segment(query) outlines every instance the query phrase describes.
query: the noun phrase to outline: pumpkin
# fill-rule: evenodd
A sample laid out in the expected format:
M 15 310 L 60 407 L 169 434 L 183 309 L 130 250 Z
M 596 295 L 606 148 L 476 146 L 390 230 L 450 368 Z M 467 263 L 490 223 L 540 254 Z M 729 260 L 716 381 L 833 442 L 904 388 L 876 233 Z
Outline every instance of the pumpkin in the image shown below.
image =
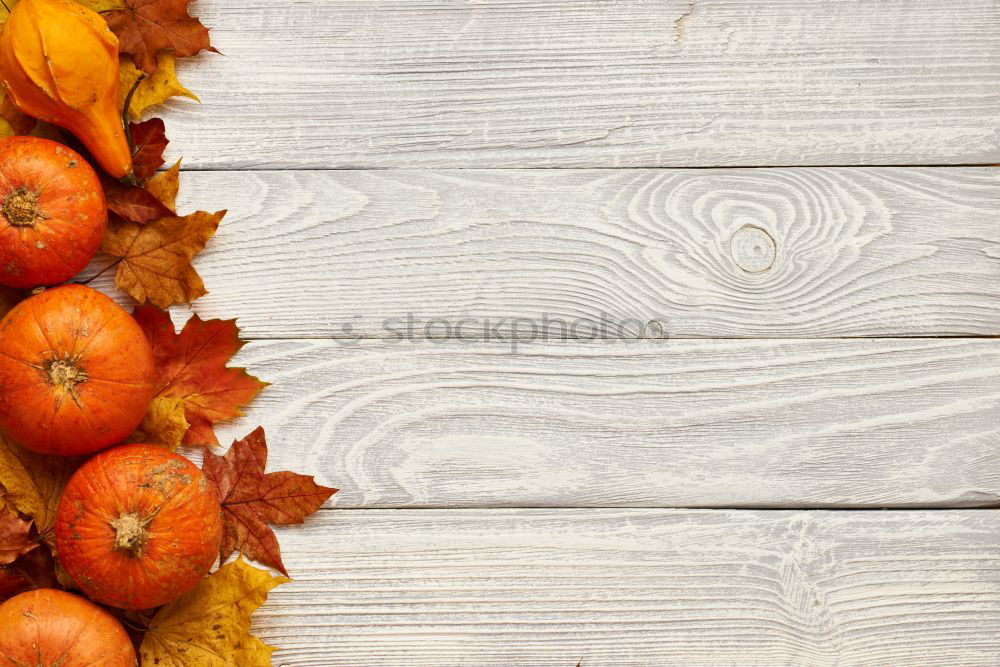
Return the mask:
M 43 454 L 74 455 L 92 453 L 124 440 L 141 422 L 153 395 L 154 362 L 152 349 L 140 327 L 127 312 L 103 294 L 86 286 L 72 285 L 48 289 L 16 305 L 0 322 L 0 424 L 17 443 Z
M 132 171 L 132 155 L 125 135 L 119 98 L 119 41 L 98 13 L 71 0 L 20 0 L 11 12 L 0 33 L 0 78 L 14 104 L 24 113 L 67 129 L 80 139 L 105 171 L 118 179 L 126 176 Z
M 222 534 L 222 516 L 217 490 L 194 464 L 160 445 L 123 445 L 97 455 L 81 467 L 68 482 L 57 510 L 55 528 L 56 546 L 62 565 L 84 593 L 100 603 L 129 610 L 152 608 L 169 602 L 196 587 L 218 558 Z
M 76 595 L 52 589 L 42 589 L 19 594 L 0 605 L 0 666 L 42 666 L 81 667 L 97 665 L 104 667 L 135 667 L 137 659 L 133 645 L 123 626 L 107 611 Z
M 12 287 L 27 288 L 64 282 L 83 270 L 97 252 L 107 224 L 107 212 L 104 194 L 97 174 L 79 154 L 53 141 L 25 136 L 0 139 L 0 284 Z

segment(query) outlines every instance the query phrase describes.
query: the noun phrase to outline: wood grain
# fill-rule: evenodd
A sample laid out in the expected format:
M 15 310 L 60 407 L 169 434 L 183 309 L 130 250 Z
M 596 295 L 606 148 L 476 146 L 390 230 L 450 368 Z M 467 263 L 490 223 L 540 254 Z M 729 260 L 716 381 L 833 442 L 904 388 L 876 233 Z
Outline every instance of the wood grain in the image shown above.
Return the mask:
M 972 667 L 994 664 L 1000 647 L 1000 571 L 995 564 L 1000 545 L 1000 513 L 993 511 L 835 512 L 632 510 L 411 511 L 322 512 L 304 527 L 282 530 L 280 535 L 295 582 L 277 589 L 257 616 L 257 629 L 267 642 L 282 647 L 273 663 L 283 667 L 504 665 L 562 667 L 620 665 L 756 665 Z
M 245 418 L 220 430 L 223 443 L 264 424 L 270 434 L 272 470 L 292 469 L 319 475 L 320 482 L 343 489 L 336 497 L 338 507 L 365 508 L 426 507 L 684 507 L 979 506 L 1000 504 L 1000 341 L 979 339 L 850 340 L 734 340 L 549 342 L 518 346 L 462 341 L 276 341 L 251 343 L 237 361 L 273 384 L 254 402 Z
M 835 168 L 742 170 L 559 170 L 188 173 L 183 176 L 181 210 L 232 208 L 218 234 L 196 264 L 212 293 L 197 302 L 198 311 L 211 317 L 239 317 L 246 336 L 253 338 L 392 337 L 412 328 L 415 335 L 445 335 L 445 317 L 457 335 L 474 338 L 538 334 L 553 337 L 800 337 L 1000 334 L 1000 168 L 929 169 Z M 91 268 L 92 274 L 107 264 L 104 257 Z
M 180 78 L 205 104 L 172 103 L 168 128 L 173 156 L 186 156 L 188 168 L 667 167 L 728 166 L 980 164 L 1000 162 L 997 110 L 1000 106 L 1000 7 L 991 0 L 883 0 L 879 2 L 820 0 L 576 0 L 562 2 L 425 0 L 210 0 L 196 6 L 224 57 L 206 57 L 181 65 Z

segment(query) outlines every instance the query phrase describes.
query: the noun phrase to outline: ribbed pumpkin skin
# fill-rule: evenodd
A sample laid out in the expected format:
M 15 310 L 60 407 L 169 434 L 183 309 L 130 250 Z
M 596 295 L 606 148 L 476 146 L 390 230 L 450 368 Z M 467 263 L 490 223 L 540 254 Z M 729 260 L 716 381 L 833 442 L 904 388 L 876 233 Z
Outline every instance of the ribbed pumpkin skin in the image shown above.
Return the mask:
M 42 589 L 19 594 L 0 605 L 0 667 L 44 666 L 75 667 L 135 667 L 137 660 L 133 645 L 121 624 L 105 610 L 78 596 L 52 589 Z
M 0 33 L 0 78 L 17 107 L 30 116 L 44 120 L 69 130 L 83 142 L 105 171 L 118 179 L 126 176 L 132 171 L 132 160 L 121 119 L 119 99 L 119 77 L 118 40 L 99 14 L 71 0 L 21 0 L 13 8 Z
M 216 489 L 190 461 L 158 445 L 124 445 L 99 454 L 82 466 L 68 483 L 58 508 L 55 529 L 57 550 L 62 564 L 77 584 L 90 598 L 111 606 L 127 609 L 146 609 L 170 602 L 193 588 L 208 572 L 218 557 L 222 533 L 222 516 Z M 129 530 L 137 525 L 143 526 L 141 538 Z
M 79 154 L 56 142 L 38 138 L 21 136 L 0 139 L 0 284 L 18 288 L 25 288 L 62 283 L 82 271 L 97 252 L 107 224 L 107 209 L 102 187 L 95 171 Z
M 41 453 L 67 456 L 92 453 L 124 440 L 140 424 L 153 394 L 154 360 L 152 350 L 140 327 L 127 312 L 102 293 L 84 286 L 70 285 L 47 290 L 17 305 L 0 322 L 0 424 L 18 444 Z

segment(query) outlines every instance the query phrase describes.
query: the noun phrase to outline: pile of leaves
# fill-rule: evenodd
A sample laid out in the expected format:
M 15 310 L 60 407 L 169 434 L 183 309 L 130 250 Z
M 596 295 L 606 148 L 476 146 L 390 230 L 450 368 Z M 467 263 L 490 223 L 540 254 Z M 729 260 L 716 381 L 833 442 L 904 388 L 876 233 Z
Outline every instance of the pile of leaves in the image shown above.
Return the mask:
M 219 456 L 210 450 L 218 444 L 213 425 L 239 416 L 266 384 L 242 369 L 228 366 L 230 359 L 243 345 L 235 320 L 203 320 L 194 314 L 178 333 L 166 309 L 176 304 L 190 304 L 207 292 L 192 262 L 216 231 L 227 211 L 178 214 L 176 204 L 179 187 L 180 161 L 165 171 L 164 151 L 168 143 L 162 119 L 144 119 L 150 109 L 176 96 L 198 99 L 176 80 L 176 59 L 212 50 L 207 29 L 187 12 L 190 0 L 77 0 L 102 14 L 120 41 L 120 88 L 133 150 L 135 178 L 127 183 L 102 175 L 110 220 L 102 246 L 107 270 L 115 270 L 114 284 L 137 302 L 134 316 L 153 346 L 158 374 L 155 396 L 139 429 L 128 441 L 204 449 L 203 470 L 218 489 L 225 520 L 219 568 L 191 592 L 164 607 L 137 613 L 115 612 L 134 636 L 144 665 L 269 665 L 272 649 L 250 634 L 250 618 L 273 587 L 288 580 L 247 564 L 245 557 L 288 576 L 272 526 L 299 523 L 320 508 L 337 490 L 317 485 L 313 478 L 289 472 L 266 473 L 267 447 L 264 430 L 257 429 Z M 72 582 L 61 569 L 54 547 L 55 512 L 64 486 L 83 460 L 42 456 L 25 450 L 0 433 L 0 601 L 35 587 L 72 588 Z M 5 98 L 0 101 L 0 135 L 33 134 L 60 141 L 87 155 L 74 138 L 22 114 Z M 0 288 L 0 316 L 28 295 Z M 0 24 L 8 13 L 0 9 Z

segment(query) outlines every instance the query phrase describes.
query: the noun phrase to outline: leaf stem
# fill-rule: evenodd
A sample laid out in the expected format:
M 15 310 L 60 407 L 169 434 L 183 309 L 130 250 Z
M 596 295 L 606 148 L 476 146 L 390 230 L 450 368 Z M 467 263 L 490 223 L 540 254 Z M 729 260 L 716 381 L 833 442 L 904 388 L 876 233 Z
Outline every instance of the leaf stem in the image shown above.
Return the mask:
M 85 280 L 81 281 L 77 281 L 73 284 L 83 285 L 87 285 L 111 269 L 115 267 L 123 261 L 124 257 L 120 257 L 109 265 L 93 276 Z

